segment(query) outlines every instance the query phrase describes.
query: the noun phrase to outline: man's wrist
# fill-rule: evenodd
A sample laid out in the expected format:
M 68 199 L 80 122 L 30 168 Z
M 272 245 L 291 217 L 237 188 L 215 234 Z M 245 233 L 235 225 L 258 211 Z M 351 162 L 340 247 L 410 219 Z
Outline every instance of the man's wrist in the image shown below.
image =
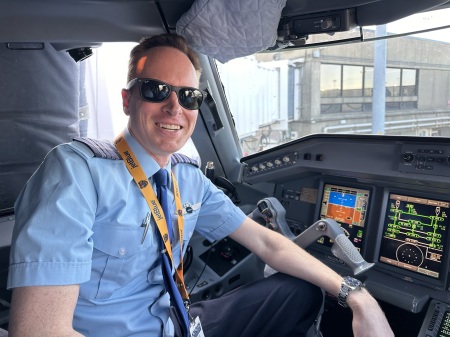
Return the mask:
M 351 293 L 357 291 L 361 291 L 364 287 L 363 283 L 357 279 L 347 276 L 345 276 L 342 281 L 341 284 L 340 290 L 337 298 L 340 305 L 344 307 L 348 307 L 347 300 Z
M 366 288 L 362 288 L 362 289 L 358 291 L 354 291 L 350 293 L 347 299 L 347 304 L 348 306 L 353 312 L 358 311 L 366 311 L 368 307 L 369 308 L 373 306 L 379 306 L 377 301 L 375 299 L 369 292 Z

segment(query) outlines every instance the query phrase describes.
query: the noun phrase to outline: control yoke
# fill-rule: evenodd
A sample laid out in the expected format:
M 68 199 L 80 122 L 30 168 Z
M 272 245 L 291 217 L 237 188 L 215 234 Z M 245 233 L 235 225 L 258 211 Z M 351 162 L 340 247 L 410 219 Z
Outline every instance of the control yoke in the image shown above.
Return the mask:
M 262 218 L 268 227 L 280 233 L 301 247 L 305 248 L 323 236 L 328 236 L 334 243 L 331 248 L 332 253 L 338 258 L 345 262 L 352 270 L 355 276 L 371 268 L 375 264 L 366 262 L 361 255 L 344 233 L 340 226 L 335 220 L 327 218 L 316 222 L 301 233 L 300 235 L 296 236 L 292 233 L 286 221 L 285 217 L 286 211 L 277 198 L 269 197 L 258 201 L 257 208 L 248 216 L 257 221 L 258 218 Z

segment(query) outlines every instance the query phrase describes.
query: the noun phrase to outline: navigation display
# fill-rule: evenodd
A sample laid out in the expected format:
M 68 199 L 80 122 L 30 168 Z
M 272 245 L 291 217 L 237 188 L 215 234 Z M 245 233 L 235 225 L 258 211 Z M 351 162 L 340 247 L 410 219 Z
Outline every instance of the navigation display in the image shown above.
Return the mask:
M 406 270 L 438 279 L 441 275 L 445 261 L 444 250 L 450 224 L 449 213 L 450 202 L 392 193 L 389 195 L 384 224 L 380 250 L 380 262 L 401 268 Z
M 365 221 L 366 221 L 370 195 L 370 190 L 345 186 L 330 184 L 324 184 L 320 213 L 320 219 L 331 218 L 340 224 L 342 229 L 349 239 L 360 252 L 363 240 Z M 319 242 L 329 246 L 332 246 L 332 241 L 326 237 L 322 237 Z

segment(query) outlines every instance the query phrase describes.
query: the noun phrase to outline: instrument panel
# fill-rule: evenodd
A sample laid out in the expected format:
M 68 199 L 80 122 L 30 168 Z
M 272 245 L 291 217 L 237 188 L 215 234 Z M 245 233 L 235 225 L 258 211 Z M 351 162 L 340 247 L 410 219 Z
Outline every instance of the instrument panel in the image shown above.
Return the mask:
M 338 222 L 346 235 L 359 251 L 366 261 L 375 263 L 374 267 L 359 276 L 377 299 L 411 313 L 425 313 L 431 302 L 450 303 L 449 259 L 450 249 L 450 138 L 407 137 L 370 135 L 335 135 L 325 134 L 310 136 L 243 158 L 243 181 L 257 188 L 265 184 L 273 184 L 273 194 L 286 209 L 286 220 L 292 232 L 297 235 L 319 219 L 331 218 Z M 309 252 L 343 275 L 351 273 L 349 269 L 331 253 L 332 242 L 325 237 L 308 247 Z M 427 332 L 430 336 L 437 336 L 440 325 L 434 324 L 435 335 Z

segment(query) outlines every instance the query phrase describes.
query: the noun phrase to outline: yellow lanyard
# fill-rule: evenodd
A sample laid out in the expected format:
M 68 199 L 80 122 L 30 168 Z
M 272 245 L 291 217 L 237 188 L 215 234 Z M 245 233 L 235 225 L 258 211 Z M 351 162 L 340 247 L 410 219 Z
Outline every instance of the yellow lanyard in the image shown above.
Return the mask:
M 150 183 L 138 161 L 122 134 L 115 139 L 115 145 L 119 152 L 126 166 L 147 202 L 159 230 L 169 257 L 174 265 L 172 250 L 169 238 L 168 227 L 164 213 L 155 193 Z M 174 188 L 174 195 L 177 213 L 179 237 L 180 239 L 180 263 L 176 270 L 176 284 L 184 301 L 188 300 L 189 296 L 185 286 L 183 274 L 183 241 L 184 219 L 181 198 L 178 184 L 172 171 L 171 176 Z

